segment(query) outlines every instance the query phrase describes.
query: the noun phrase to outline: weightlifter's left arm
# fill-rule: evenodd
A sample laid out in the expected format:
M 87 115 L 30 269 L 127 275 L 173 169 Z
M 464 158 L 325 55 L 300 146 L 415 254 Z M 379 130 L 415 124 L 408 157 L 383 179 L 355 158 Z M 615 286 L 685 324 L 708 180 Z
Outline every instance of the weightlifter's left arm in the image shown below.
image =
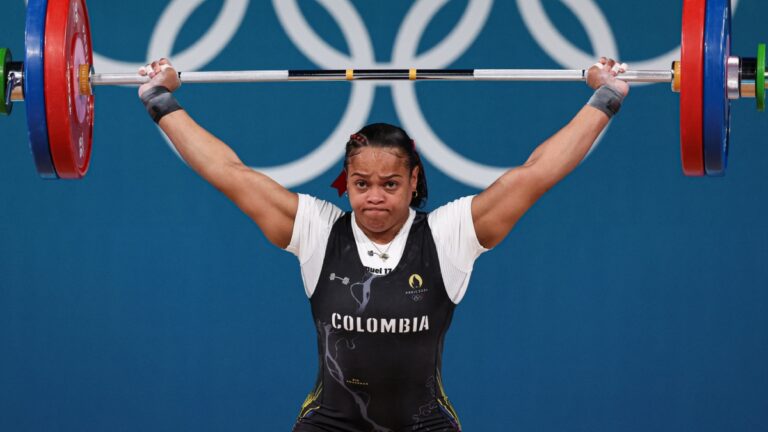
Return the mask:
M 623 66 L 617 65 L 614 60 L 603 58 L 600 63 L 589 70 L 587 85 L 597 90 L 589 104 L 583 107 L 569 123 L 554 135 L 538 146 L 523 165 L 509 170 L 485 190 L 472 200 L 472 214 L 477 237 L 481 245 L 487 248 L 492 248 L 502 241 L 518 221 L 536 201 L 577 167 L 607 124 L 630 89 L 628 84 L 616 77 L 623 70 Z
M 252 169 L 244 164 L 230 147 L 203 128 L 183 110 L 171 95 L 181 84 L 177 73 L 165 58 L 148 65 L 149 72 L 143 68 L 138 72 L 142 75 L 150 75 L 151 81 L 139 87 L 139 96 L 145 104 L 150 114 L 171 141 L 179 153 L 192 169 L 227 196 L 258 225 L 269 241 L 281 248 L 287 247 L 290 242 L 295 218 L 298 207 L 298 196 L 267 176 Z

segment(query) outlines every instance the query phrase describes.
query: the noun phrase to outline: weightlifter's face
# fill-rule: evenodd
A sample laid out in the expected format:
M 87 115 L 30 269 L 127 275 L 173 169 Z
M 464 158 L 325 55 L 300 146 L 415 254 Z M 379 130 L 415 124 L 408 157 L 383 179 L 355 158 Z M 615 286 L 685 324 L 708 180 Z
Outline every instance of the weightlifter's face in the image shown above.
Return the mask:
M 406 157 L 396 148 L 364 147 L 349 158 L 347 167 L 349 200 L 358 224 L 368 236 L 375 240 L 389 242 L 408 218 L 410 202 L 417 185 L 418 166 L 412 172 L 408 169 Z

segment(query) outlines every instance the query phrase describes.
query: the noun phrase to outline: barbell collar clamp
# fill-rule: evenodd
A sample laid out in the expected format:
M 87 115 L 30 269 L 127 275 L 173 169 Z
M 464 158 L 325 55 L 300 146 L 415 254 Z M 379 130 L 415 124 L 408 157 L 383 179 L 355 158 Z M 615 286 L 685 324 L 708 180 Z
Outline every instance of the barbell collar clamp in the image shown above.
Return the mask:
M 731 56 L 727 58 L 726 65 L 726 90 L 728 99 L 732 100 L 739 99 L 741 96 L 740 76 L 741 68 L 741 59 L 738 57 Z
M 24 78 L 24 67 L 23 62 L 11 62 L 8 64 L 7 79 L 6 98 L 9 100 L 5 102 L 24 102 L 24 92 L 23 88 Z
M 753 58 L 742 58 L 740 68 L 740 95 L 744 98 L 756 98 L 756 84 L 757 62 L 757 58 L 751 57 Z

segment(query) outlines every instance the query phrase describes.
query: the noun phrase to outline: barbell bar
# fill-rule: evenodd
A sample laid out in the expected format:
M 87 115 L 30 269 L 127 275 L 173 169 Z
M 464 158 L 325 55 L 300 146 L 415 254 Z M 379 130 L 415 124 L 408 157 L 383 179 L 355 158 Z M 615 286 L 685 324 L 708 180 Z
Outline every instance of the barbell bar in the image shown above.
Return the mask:
M 338 70 L 256 70 L 234 71 L 199 71 L 177 72 L 180 81 L 185 84 L 250 83 L 270 82 L 345 81 L 387 81 L 400 80 L 423 81 L 504 81 L 527 82 L 586 82 L 588 69 L 383 69 L 340 69 Z M 755 98 L 755 82 L 756 58 L 728 57 L 728 98 L 732 100 L 744 97 Z M 92 87 L 103 86 L 138 86 L 150 81 L 149 77 L 131 73 L 93 73 L 91 65 L 85 64 L 80 66 L 77 77 L 79 95 L 88 96 L 92 94 Z M 674 62 L 671 70 L 629 70 L 621 74 L 620 78 L 624 81 L 632 83 L 670 83 L 674 92 L 679 92 L 679 87 L 675 86 L 676 76 L 680 74 L 679 69 L 675 70 L 678 62 Z M 16 79 L 9 81 L 9 102 L 23 102 L 23 63 L 13 62 L 8 65 L 9 77 Z M 745 74 L 744 69 L 752 71 Z M 768 77 L 768 73 L 764 72 L 764 77 Z
M 46 179 L 78 179 L 85 176 L 89 166 L 93 137 L 94 87 L 112 85 L 141 85 L 150 79 L 137 73 L 97 73 L 93 70 L 90 25 L 85 0 L 28 0 L 24 62 L 14 62 L 10 50 L 0 47 L 0 114 L 10 115 L 14 102 L 26 102 L 30 145 L 39 174 Z M 672 90 L 681 93 L 681 148 L 683 171 L 688 176 L 719 176 L 725 173 L 729 142 L 731 100 L 755 97 L 758 110 L 763 111 L 765 100 L 765 45 L 759 44 L 757 58 L 731 56 L 730 47 L 731 15 L 730 0 L 684 0 L 681 51 L 681 60 L 673 63 L 669 70 L 628 70 L 620 78 L 631 83 L 671 83 Z M 547 69 L 340 69 L 322 70 L 178 71 L 182 84 L 335 81 L 505 81 L 572 82 L 586 81 L 588 69 L 565 70 Z
M 408 80 L 419 81 L 426 80 L 461 81 L 534 81 L 557 82 L 586 81 L 587 70 L 521 69 L 489 69 L 457 70 L 445 69 L 441 70 L 427 69 L 346 69 L 342 70 L 273 70 L 198 72 L 178 72 L 179 77 L 183 83 L 238 83 L 304 81 Z M 149 78 L 131 74 L 94 74 L 89 77 L 91 86 L 114 85 L 139 85 L 147 82 Z M 644 71 L 629 71 L 621 75 L 622 79 L 631 82 L 659 83 L 664 82 L 671 83 L 673 79 L 672 70 L 646 70 Z

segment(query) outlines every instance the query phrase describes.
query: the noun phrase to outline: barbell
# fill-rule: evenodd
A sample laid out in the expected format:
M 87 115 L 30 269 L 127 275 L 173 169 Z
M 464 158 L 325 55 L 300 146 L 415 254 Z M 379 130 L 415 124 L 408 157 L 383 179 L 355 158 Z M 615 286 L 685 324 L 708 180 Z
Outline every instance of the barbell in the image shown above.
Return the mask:
M 14 102 L 25 101 L 30 145 L 38 174 L 45 179 L 80 179 L 86 175 L 90 162 L 93 138 L 94 110 L 94 87 L 106 85 L 141 85 L 149 79 L 136 73 L 102 74 L 94 72 L 90 24 L 85 0 L 29 0 L 27 7 L 24 62 L 14 62 L 10 50 L 0 47 L 0 114 L 10 115 Z M 763 112 L 765 105 L 765 44 L 759 44 L 756 58 L 731 56 L 731 0 L 683 0 L 681 60 L 673 62 L 669 70 L 630 70 L 620 76 L 626 82 L 669 83 L 673 91 L 680 93 L 680 142 L 683 173 L 688 176 L 723 176 L 726 170 L 729 144 L 731 99 L 755 98 L 758 110 Z M 587 70 L 503 69 L 345 69 L 341 70 L 279 70 L 200 72 L 178 72 L 182 83 L 214 83 L 385 80 L 528 81 L 586 81 Z

